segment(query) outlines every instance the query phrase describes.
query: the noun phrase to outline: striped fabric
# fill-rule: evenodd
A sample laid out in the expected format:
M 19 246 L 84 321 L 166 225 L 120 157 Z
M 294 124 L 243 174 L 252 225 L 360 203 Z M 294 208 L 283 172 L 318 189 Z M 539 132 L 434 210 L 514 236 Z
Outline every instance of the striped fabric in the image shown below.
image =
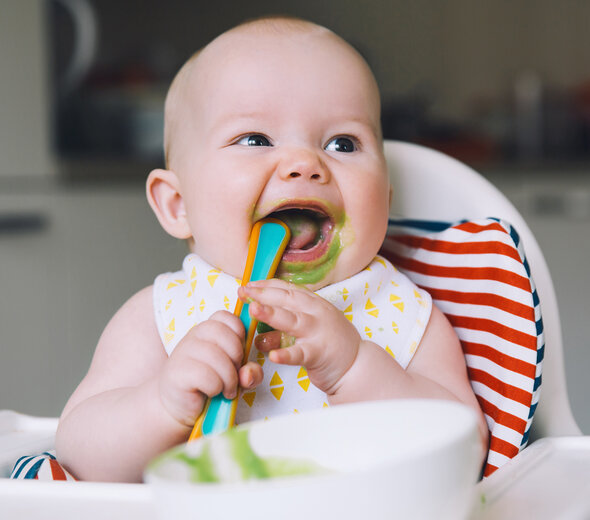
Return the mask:
M 436 305 L 444 312 L 456 331 L 461 341 L 472 386 L 485 415 L 490 432 L 490 442 L 484 477 L 488 476 L 518 453 L 526 445 L 534 412 L 538 403 L 544 347 L 543 327 L 539 301 L 520 239 L 514 228 L 501 220 L 491 218 L 473 221 L 464 221 L 454 224 L 428 221 L 390 220 L 390 229 L 381 253 L 418 285 L 430 293 Z
M 53 454 L 45 451 L 42 455 L 26 456 L 21 457 L 17 460 L 10 476 L 11 479 L 28 479 L 48 481 L 54 480 L 63 481 L 73 481 L 77 480 L 60 465 Z

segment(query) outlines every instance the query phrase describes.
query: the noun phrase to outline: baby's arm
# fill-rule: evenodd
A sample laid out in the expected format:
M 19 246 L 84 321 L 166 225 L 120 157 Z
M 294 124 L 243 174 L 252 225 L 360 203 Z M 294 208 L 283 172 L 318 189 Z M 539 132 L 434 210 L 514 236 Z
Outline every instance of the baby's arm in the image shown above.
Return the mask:
M 224 311 L 216 313 L 210 319 L 191 329 L 168 358 L 156 329 L 152 300 L 152 288 L 148 287 L 131 298 L 112 319 L 101 336 L 88 373 L 68 401 L 60 419 L 56 440 L 57 457 L 76 477 L 87 480 L 124 481 L 140 481 L 144 465 L 155 455 L 187 439 L 195 419 L 200 414 L 206 398 L 222 391 L 227 398 L 234 397 L 238 381 L 245 387 L 255 386 L 262 379 L 262 373 L 256 363 L 250 363 L 237 372 L 242 356 L 244 329 L 238 318 Z
M 269 353 L 272 362 L 305 366 L 311 381 L 327 394 L 331 404 L 390 398 L 437 398 L 459 401 L 471 407 L 477 413 L 482 441 L 487 451 L 488 429 L 480 407 L 471 388 L 460 343 L 452 327 L 444 315 L 434 305 L 428 325 L 414 358 L 405 370 L 381 347 L 370 341 L 362 339 L 355 328 L 338 309 L 317 295 L 303 288 L 278 280 L 256 282 L 241 290 L 241 297 L 253 299 L 250 309 L 254 317 L 294 337 L 296 341 L 288 348 L 279 348 L 281 332 L 271 332 L 257 337 L 256 347 Z

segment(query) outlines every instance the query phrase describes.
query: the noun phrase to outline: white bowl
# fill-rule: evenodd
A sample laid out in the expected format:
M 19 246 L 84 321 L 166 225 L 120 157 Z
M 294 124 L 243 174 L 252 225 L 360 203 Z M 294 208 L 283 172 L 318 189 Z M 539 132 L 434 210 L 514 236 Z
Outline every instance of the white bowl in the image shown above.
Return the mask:
M 284 457 L 311 460 L 328 471 L 319 474 L 229 483 L 195 483 L 190 481 L 190 473 L 177 457 L 179 452 L 193 456 L 202 450 L 204 439 L 174 448 L 150 463 L 145 472 L 145 481 L 152 485 L 160 517 L 173 520 L 200 519 L 266 519 L 289 520 L 366 518 L 371 520 L 396 518 L 453 519 L 466 518 L 471 508 L 482 456 L 475 413 L 467 407 L 450 401 L 416 399 L 370 402 L 337 406 L 312 412 L 282 416 L 271 420 L 248 423 L 239 427 L 248 430 L 251 447 L 260 457 Z

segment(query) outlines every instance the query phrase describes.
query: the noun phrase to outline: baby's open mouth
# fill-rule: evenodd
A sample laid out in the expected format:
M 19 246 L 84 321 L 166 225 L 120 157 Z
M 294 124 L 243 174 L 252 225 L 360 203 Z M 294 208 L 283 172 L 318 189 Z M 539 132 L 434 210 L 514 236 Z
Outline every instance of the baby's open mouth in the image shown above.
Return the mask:
M 309 262 L 320 258 L 328 249 L 333 236 L 334 226 L 334 220 L 323 208 L 311 206 L 301 207 L 288 206 L 267 215 L 282 221 L 291 229 L 291 238 L 283 256 L 283 261 L 290 262 Z

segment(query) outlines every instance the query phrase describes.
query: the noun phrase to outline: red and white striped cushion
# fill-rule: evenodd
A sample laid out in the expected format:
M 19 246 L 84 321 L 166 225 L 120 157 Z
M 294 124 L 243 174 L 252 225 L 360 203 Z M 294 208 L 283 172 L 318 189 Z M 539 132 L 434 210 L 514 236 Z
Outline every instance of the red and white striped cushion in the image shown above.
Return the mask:
M 526 445 L 533 415 L 538 402 L 544 346 L 543 329 L 539 301 L 520 239 L 514 228 L 505 222 L 491 218 L 452 224 L 428 221 L 393 220 L 381 253 L 418 285 L 430 292 L 435 303 L 447 317 L 455 329 L 461 341 L 472 386 L 486 417 L 490 433 L 490 444 L 484 476 L 488 476 L 519 452 Z
M 15 464 L 10 476 L 11 479 L 54 481 L 75 481 L 76 479 L 66 470 L 60 465 L 56 459 L 54 454 L 49 452 L 44 452 L 43 454 L 31 456 L 24 456 L 19 458 Z

